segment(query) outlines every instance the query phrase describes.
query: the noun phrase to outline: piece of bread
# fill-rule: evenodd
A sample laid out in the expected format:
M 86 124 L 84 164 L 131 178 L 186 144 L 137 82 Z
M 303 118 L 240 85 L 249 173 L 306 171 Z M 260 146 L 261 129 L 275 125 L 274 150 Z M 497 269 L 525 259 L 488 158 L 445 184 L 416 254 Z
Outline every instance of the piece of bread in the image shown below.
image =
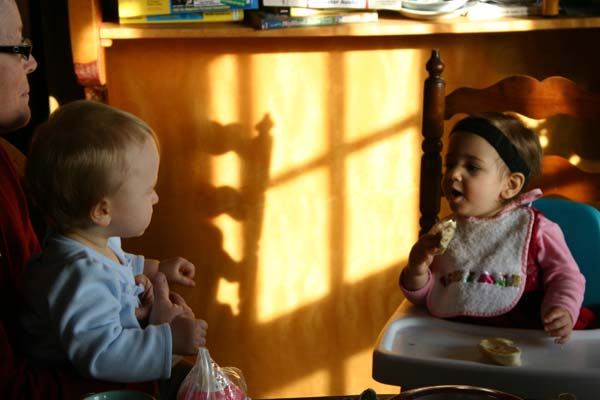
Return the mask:
M 447 219 L 441 221 L 434 226 L 431 230 L 431 234 L 436 234 L 440 233 L 439 249 L 436 254 L 443 254 L 446 250 L 449 244 L 453 237 L 456 230 L 456 221 L 453 219 Z
M 480 341 L 479 348 L 485 357 L 494 363 L 506 366 L 521 366 L 521 351 L 519 347 L 515 346 L 511 340 L 503 338 L 487 338 Z

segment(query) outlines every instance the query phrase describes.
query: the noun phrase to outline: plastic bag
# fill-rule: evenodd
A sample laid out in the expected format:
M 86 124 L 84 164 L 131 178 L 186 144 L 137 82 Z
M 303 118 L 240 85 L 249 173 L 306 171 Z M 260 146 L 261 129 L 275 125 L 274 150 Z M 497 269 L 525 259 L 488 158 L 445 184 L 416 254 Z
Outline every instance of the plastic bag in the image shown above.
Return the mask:
M 242 372 L 238 368 L 230 367 L 219 367 L 212 359 L 207 348 L 201 347 L 198 352 L 197 360 L 194 366 L 183 381 L 179 389 L 177 396 L 177 400 L 246 400 L 247 387 Z

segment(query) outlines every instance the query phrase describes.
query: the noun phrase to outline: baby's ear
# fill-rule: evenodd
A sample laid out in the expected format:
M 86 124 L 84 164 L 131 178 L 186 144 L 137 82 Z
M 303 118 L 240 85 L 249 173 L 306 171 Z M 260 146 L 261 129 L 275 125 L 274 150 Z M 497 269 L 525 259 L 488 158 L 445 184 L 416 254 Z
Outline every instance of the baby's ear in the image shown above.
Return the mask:
M 506 177 L 505 184 L 505 188 L 501 191 L 500 195 L 504 200 L 508 200 L 514 197 L 519 194 L 525 183 L 525 178 L 523 173 L 517 172 L 512 172 Z
M 95 204 L 90 211 L 90 218 L 94 224 L 101 226 L 108 226 L 111 220 L 110 207 L 110 203 L 107 199 L 103 199 Z

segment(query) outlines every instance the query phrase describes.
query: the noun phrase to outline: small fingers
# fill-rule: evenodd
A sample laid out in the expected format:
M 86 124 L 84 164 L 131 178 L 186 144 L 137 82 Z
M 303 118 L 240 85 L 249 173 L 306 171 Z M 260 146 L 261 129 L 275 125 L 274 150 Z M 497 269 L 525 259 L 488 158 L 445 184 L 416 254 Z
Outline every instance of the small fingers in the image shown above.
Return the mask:
M 154 278 L 153 287 L 154 285 L 154 298 L 161 300 L 169 300 L 169 289 L 168 284 L 166 278 L 164 274 L 159 271 Z
M 545 320 L 544 325 L 544 329 L 546 332 L 550 332 L 558 330 L 563 328 L 566 324 L 564 320 L 562 319 L 554 319 L 552 320 Z
M 195 316 L 193 310 L 189 307 L 185 301 L 182 296 L 175 292 L 171 292 L 170 297 L 171 302 L 175 305 L 181 306 L 183 310 L 181 314 L 186 317 L 190 318 L 194 318 Z
M 566 343 L 569 339 L 570 338 L 571 330 L 570 328 L 561 328 L 563 329 L 559 329 L 552 331 L 548 332 L 549 336 L 557 338 L 553 341 L 558 344 L 562 344 Z
M 437 233 L 435 234 L 426 234 L 422 236 L 419 240 L 420 244 L 425 248 L 430 248 L 437 247 L 439 244 L 441 237 L 441 233 Z
M 432 255 L 433 256 L 438 255 L 442 253 L 444 249 L 440 244 L 441 242 L 442 236 L 441 232 L 431 235 L 431 238 L 427 239 L 426 243 L 426 247 L 425 249 L 428 255 Z
M 140 293 L 139 298 L 142 304 L 152 304 L 154 300 L 154 296 L 152 291 L 150 290 L 148 291 L 144 291 L 141 295 Z
M 547 324 L 559 319 L 563 318 L 565 315 L 564 310 L 559 308 L 554 308 L 544 316 L 544 323 Z
M 563 335 L 556 339 L 555 338 L 555 343 L 558 344 L 562 344 L 566 343 L 569 339 L 570 338 L 570 334 L 566 334 L 568 335 Z
M 544 325 L 544 330 L 552 337 L 556 337 L 555 343 L 561 344 L 566 343 L 569 339 L 572 329 L 570 325 L 568 319 L 560 318 Z
M 202 346 L 206 345 L 206 338 L 208 325 L 206 322 L 206 321 L 199 319 L 201 320 L 196 320 L 198 321 L 198 325 L 200 329 L 199 335 L 200 333 L 200 337 L 199 339 Z
M 178 282 L 179 283 L 186 286 L 195 286 L 194 275 L 195 277 L 195 267 L 192 263 L 185 259 L 181 259 L 182 263 L 179 267 Z
M 208 328 L 208 323 L 204 320 L 200 319 L 199 322 L 200 320 L 200 327 L 206 332 Z
M 554 321 L 554 322 L 547 324 L 544 325 L 544 329 L 547 333 L 552 334 L 557 332 L 561 332 L 566 329 L 569 329 L 569 326 L 563 323 L 558 321 Z M 555 336 L 557 335 L 552 335 Z
M 154 291 L 152 287 L 151 290 L 148 290 L 146 295 L 148 300 L 151 302 L 155 301 L 154 300 Z
M 414 245 L 409 255 L 409 265 L 414 266 L 412 267 L 422 264 L 426 267 L 432 262 L 433 258 L 439 251 L 439 240 L 435 238 L 435 235 L 430 234 L 426 234 L 420 238 L 418 242 Z
M 171 291 L 169 295 L 169 297 L 172 303 L 175 304 L 182 305 L 186 304 L 186 303 L 183 297 L 176 292 Z
M 193 279 L 195 275 L 195 267 L 192 263 L 188 262 L 182 266 L 181 270 L 183 275 L 189 278 Z
M 194 287 L 196 284 L 194 280 L 184 275 L 179 275 L 178 277 L 174 279 L 174 283 L 177 283 L 185 286 Z

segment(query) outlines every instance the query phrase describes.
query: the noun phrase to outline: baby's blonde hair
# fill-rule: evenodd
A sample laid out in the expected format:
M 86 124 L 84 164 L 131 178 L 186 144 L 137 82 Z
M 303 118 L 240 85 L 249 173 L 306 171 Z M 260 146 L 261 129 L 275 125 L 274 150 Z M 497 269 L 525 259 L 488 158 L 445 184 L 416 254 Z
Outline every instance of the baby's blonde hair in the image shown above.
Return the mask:
M 154 140 L 158 148 L 158 141 L 154 132 L 144 121 L 129 113 L 95 101 L 80 100 L 62 106 L 52 114 L 48 120 L 36 129 L 30 148 L 26 170 L 26 181 L 34 202 L 53 226 L 60 231 L 84 227 L 90 223 L 90 211 L 102 198 L 114 194 L 122 184 L 128 172 L 127 154 L 132 145 L 142 145 L 149 139 Z

